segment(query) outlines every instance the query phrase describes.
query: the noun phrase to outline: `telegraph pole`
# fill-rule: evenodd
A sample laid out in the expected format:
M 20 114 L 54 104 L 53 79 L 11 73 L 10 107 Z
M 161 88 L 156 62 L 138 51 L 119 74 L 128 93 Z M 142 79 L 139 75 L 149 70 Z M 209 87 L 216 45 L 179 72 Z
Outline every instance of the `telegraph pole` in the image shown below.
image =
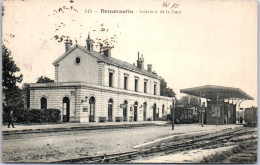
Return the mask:
M 204 116 L 203 111 L 203 107 L 201 105 L 201 90 L 200 93 L 199 99 L 200 105 L 199 106 L 200 114 L 201 122 L 201 126 L 204 127 L 204 121 L 203 120 Z
M 219 92 L 217 90 L 217 127 L 219 123 L 218 119 L 219 121 L 219 115 L 218 117 L 219 111 Z
M 204 118 L 205 108 L 205 104 L 204 101 L 201 108 L 201 112 L 202 120 L 201 118 L 202 123 L 202 127 L 204 127 Z
M 173 97 L 172 100 L 172 111 L 171 109 L 172 115 L 171 114 L 172 117 L 172 130 L 174 130 L 174 113 L 175 103 Z

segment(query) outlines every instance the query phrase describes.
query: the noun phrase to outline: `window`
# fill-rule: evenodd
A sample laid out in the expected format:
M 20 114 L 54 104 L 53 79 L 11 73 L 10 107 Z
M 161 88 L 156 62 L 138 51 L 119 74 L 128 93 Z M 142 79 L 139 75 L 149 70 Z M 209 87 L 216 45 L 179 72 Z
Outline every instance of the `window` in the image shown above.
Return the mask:
M 128 77 L 126 76 L 124 76 L 124 89 L 127 89 L 128 81 Z
M 80 58 L 78 56 L 75 60 L 76 64 L 80 64 Z
M 156 95 L 156 91 L 157 85 L 155 82 L 154 87 L 154 95 Z
M 113 72 L 109 72 L 109 87 L 112 87 L 113 85 Z
M 136 77 L 135 82 L 135 91 L 138 91 L 138 79 Z
M 42 97 L 40 101 L 41 101 L 41 109 L 47 109 L 47 99 L 44 97 Z
M 147 93 L 147 81 L 145 79 L 144 84 L 144 93 Z

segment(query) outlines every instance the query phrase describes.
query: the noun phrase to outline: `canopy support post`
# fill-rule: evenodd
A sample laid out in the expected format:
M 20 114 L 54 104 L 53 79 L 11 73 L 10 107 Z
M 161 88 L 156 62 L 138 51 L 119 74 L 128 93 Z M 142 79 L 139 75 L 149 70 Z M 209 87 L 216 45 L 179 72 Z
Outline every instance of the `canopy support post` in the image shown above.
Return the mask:
M 219 91 L 217 91 L 217 127 L 219 123 L 218 119 L 219 121 L 218 117 L 219 119 L 218 115 L 219 111 L 218 113 L 219 109 Z
M 172 130 L 174 130 L 174 115 L 175 105 L 175 101 L 172 97 Z
M 229 115 L 228 117 L 229 111 L 229 103 L 228 101 L 227 110 L 227 117 L 226 124 L 228 124 L 229 120 Z M 224 104 L 223 107 L 224 112 L 223 115 L 223 119 L 224 121 L 225 114 L 224 116 L 225 112 L 225 97 L 223 97 Z M 232 99 L 232 103 L 233 105 L 233 101 Z M 224 123 L 225 122 L 223 122 L 223 123 Z
M 202 112 L 201 99 L 201 92 L 200 90 L 200 95 L 199 99 L 200 103 L 200 108 L 199 106 L 200 110 L 201 122 L 201 126 L 204 127 L 204 113 Z

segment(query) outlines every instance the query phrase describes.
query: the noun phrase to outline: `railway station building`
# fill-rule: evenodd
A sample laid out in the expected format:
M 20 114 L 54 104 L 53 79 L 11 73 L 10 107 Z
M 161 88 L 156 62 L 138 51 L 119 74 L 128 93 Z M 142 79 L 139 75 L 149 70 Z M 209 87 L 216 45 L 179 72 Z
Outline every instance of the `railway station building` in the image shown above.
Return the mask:
M 51 108 L 61 109 L 61 122 L 98 122 L 133 121 L 150 121 L 158 120 L 168 113 L 172 104 L 172 98 L 168 97 L 160 96 L 160 77 L 152 73 L 152 65 L 148 64 L 146 70 L 144 67 L 144 57 L 138 53 L 137 65 L 127 63 L 112 57 L 111 51 L 112 47 L 104 46 L 101 52 L 96 52 L 93 48 L 94 41 L 88 36 L 86 42 L 86 46 L 74 45 L 69 41 L 65 41 L 65 53 L 61 55 L 58 59 L 53 62 L 55 69 L 55 83 L 36 83 L 30 84 L 30 108 L 42 109 Z

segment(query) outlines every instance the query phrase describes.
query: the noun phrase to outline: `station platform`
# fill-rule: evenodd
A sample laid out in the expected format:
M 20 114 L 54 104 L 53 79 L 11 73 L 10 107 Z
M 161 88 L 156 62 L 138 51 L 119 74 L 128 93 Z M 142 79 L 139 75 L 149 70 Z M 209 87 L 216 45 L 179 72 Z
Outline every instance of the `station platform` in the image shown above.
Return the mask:
M 73 131 L 90 130 L 107 129 L 126 128 L 135 127 L 156 126 L 170 125 L 165 121 L 141 121 L 139 122 L 112 122 L 100 123 L 96 122 L 90 123 L 67 123 L 47 124 L 24 124 L 14 123 L 15 128 L 8 128 L 7 124 L 2 125 L 2 133 L 3 135 L 8 134 L 15 134 L 36 133 L 54 132 Z

